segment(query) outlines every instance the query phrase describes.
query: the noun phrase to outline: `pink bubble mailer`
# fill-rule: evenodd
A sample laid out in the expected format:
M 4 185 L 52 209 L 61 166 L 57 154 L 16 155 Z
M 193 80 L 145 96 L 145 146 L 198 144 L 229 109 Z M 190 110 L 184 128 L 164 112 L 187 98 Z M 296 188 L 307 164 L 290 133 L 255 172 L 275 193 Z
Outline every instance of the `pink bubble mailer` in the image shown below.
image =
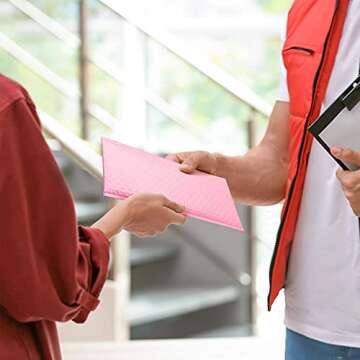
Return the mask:
M 124 199 L 134 194 L 143 192 L 164 194 L 168 199 L 185 206 L 185 215 L 242 231 L 244 231 L 227 183 L 225 179 L 198 171 L 191 174 L 182 173 L 179 169 L 179 164 L 135 148 L 104 138 L 102 142 L 104 181 L 104 195 L 113 198 Z

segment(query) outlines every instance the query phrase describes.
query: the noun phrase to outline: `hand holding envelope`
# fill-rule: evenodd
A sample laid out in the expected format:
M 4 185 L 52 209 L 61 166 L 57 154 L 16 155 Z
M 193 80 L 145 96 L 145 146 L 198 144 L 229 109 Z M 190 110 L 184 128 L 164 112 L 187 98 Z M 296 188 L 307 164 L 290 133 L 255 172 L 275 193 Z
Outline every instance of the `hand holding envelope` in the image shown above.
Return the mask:
M 129 146 L 121 144 L 113 140 L 103 138 L 104 195 L 115 198 L 124 199 L 134 194 L 141 193 L 158 193 L 164 195 L 170 200 L 185 206 L 185 215 L 239 230 L 243 230 L 229 189 L 225 179 L 198 171 L 194 171 L 191 175 L 181 172 L 177 163 Z

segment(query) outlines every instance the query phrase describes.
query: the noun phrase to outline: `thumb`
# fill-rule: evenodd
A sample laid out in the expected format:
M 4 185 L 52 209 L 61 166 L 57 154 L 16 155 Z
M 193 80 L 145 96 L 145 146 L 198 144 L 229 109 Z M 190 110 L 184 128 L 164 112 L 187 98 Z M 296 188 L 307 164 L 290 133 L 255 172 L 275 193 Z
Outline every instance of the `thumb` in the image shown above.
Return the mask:
M 184 159 L 180 166 L 180 170 L 186 173 L 191 173 L 197 169 L 199 161 L 199 159 L 198 157 L 194 155 L 191 155 L 185 158 Z
M 342 161 L 351 163 L 352 164 L 360 166 L 360 152 L 355 151 L 351 149 L 345 149 L 337 147 L 332 147 L 331 150 L 332 155 L 338 159 Z

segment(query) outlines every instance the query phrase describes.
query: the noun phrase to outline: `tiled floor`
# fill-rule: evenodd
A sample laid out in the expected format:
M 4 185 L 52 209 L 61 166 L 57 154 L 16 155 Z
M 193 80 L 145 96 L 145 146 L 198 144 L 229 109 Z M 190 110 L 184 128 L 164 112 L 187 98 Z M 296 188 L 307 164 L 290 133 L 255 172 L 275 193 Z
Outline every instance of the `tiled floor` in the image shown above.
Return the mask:
M 68 344 L 63 347 L 64 360 L 161 360 L 233 360 L 279 360 L 283 359 L 283 351 L 282 344 L 279 344 L 278 339 L 254 337 L 250 338 L 198 340 L 168 340 L 146 341 L 134 341 L 121 344 L 102 343 L 80 344 Z

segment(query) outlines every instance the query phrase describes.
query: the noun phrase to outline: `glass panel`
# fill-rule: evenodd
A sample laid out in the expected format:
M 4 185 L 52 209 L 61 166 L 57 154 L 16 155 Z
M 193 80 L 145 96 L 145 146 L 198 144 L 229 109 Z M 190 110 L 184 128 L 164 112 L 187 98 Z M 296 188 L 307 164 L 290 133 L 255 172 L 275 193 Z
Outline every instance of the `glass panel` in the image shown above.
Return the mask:
M 78 0 L 64 0 L 60 1 L 56 0 L 31 0 L 31 3 L 36 6 L 46 14 L 62 24 L 69 30 L 73 32 L 77 32 L 78 26 Z
M 152 41 L 149 41 L 149 75 L 148 80 L 149 86 L 166 100 L 186 119 L 188 123 L 200 128 L 208 139 L 207 143 L 217 146 L 223 144 L 230 146 L 243 144 L 247 144 L 247 136 L 244 128 L 245 122 L 249 116 L 249 111 L 248 107 L 203 75 L 180 60 L 168 51 Z
M 121 68 L 123 64 L 123 27 L 124 23 L 120 17 L 115 14 L 97 0 L 90 0 L 88 3 L 88 8 L 89 18 L 88 22 L 89 38 L 88 37 L 90 55 L 99 55 Z
M 197 136 L 192 134 L 170 120 L 162 114 L 148 105 L 148 121 L 147 136 L 148 142 L 147 147 L 151 150 L 158 153 L 171 153 L 193 149 L 197 149 L 202 145 Z
M 46 112 L 57 120 L 61 122 L 61 124 L 76 134 L 80 134 L 79 127 L 79 111 L 77 102 L 74 102 L 67 99 L 53 87 L 48 83 L 40 78 L 25 66 L 20 63 L 3 50 L 0 50 L 1 60 L 2 58 L 0 72 L 5 75 L 12 78 L 22 84 L 29 92 L 39 110 Z
M 65 43 L 55 37 L 15 7 L 8 5 L 11 10 L 11 16 L 7 17 L 2 17 L 1 24 L 1 31 L 23 49 L 70 84 L 74 84 L 74 80 L 77 76 L 77 53 L 76 49 L 68 47 Z
M 100 106 L 110 114 L 115 117 L 117 116 L 119 103 L 118 105 L 121 88 L 121 85 L 94 65 L 90 64 L 89 66 L 90 86 L 89 92 L 90 96 L 90 102 L 96 104 Z
M 89 119 L 89 125 L 90 131 L 89 140 L 90 146 L 98 152 L 100 153 L 101 145 L 101 138 L 104 137 L 108 137 L 112 135 L 112 130 L 108 127 L 106 126 L 96 119 L 90 116 Z

